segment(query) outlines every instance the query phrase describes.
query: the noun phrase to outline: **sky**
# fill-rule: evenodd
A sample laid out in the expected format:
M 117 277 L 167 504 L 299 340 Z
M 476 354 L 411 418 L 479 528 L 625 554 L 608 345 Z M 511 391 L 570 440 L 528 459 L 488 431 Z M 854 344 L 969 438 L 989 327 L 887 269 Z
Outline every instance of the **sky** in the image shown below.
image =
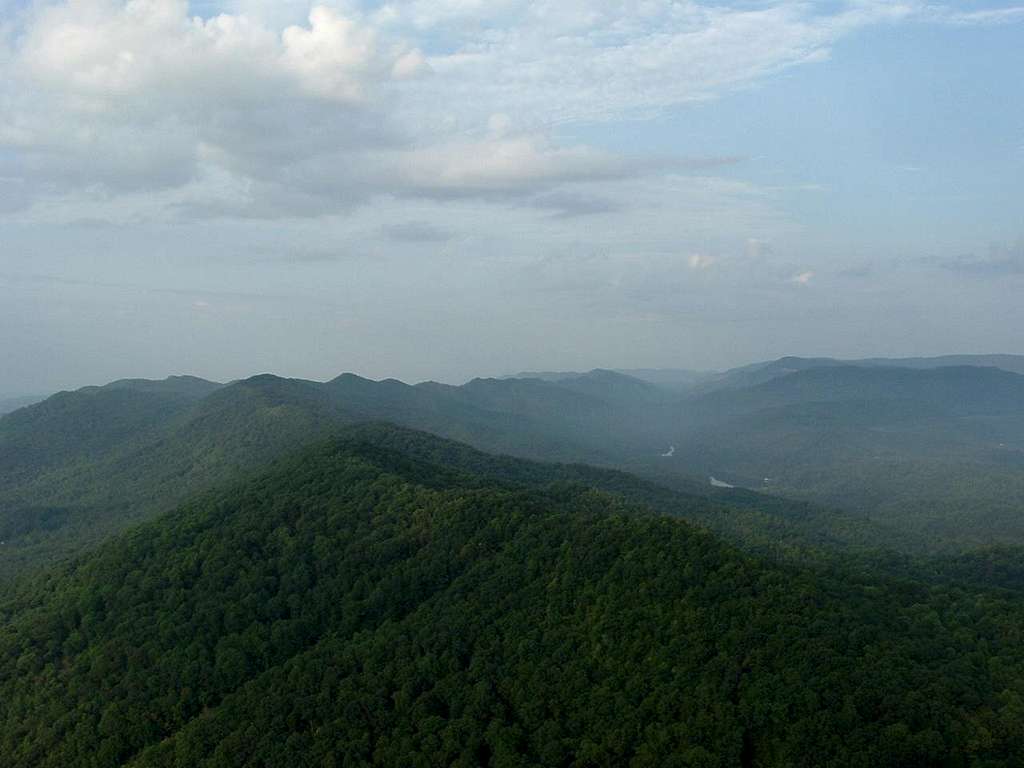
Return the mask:
M 1001 2 L 671 2 L 667 0 L 401 0 L 382 2 L 118 0 L 0 0 L 0 394 L 42 393 L 124 378 L 187 373 L 224 381 L 263 372 L 324 380 L 347 370 L 367 376 L 454 382 L 523 370 L 658 367 L 714 369 L 785 355 L 897 356 L 1024 351 L 1024 7 Z

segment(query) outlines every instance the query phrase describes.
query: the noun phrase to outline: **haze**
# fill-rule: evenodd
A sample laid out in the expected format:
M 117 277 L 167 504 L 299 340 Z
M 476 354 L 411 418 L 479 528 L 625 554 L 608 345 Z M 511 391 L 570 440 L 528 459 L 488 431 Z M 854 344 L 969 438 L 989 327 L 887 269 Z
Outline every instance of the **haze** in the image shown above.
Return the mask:
M 445 0 L 369 3 L 0 0 L 0 394 L 43 392 L 125 377 L 191 373 L 222 381 L 262 370 L 322 380 L 348 369 L 368 376 L 450 380 L 522 370 L 654 367 L 718 368 L 788 354 L 858 357 L 1023 350 L 1024 304 L 1024 5 L 979 2 L 550 2 Z

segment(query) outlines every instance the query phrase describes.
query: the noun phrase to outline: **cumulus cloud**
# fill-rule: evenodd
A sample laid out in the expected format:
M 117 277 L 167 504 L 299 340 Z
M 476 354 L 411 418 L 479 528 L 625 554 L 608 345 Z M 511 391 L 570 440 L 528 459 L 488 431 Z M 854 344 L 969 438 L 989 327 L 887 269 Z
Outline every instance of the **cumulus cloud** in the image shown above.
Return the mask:
M 397 0 L 382 4 L 277 4 L 258 0 L 195 4 L 180 0 L 53 0 L 4 8 L 0 31 L 0 176 L 9 182 L 0 200 L 0 213 L 10 214 L 34 206 L 39 217 L 65 206 L 81 215 L 109 216 L 98 207 L 152 214 L 255 217 L 312 216 L 349 210 L 381 196 L 513 202 L 567 217 L 619 210 L 621 201 L 580 188 L 595 181 L 610 185 L 641 176 L 717 167 L 736 158 L 630 158 L 552 140 L 552 124 L 631 116 L 722 94 L 793 66 L 824 60 L 835 41 L 865 26 L 919 17 L 959 24 L 1013 21 L 1013 13 L 956 15 L 914 2 L 851 1 L 823 11 L 801 1 L 730 6 L 650 0 L 488 0 Z
M 248 14 L 219 14 L 206 19 L 190 17 L 184 0 L 72 0 L 43 7 L 25 17 L 0 58 L 5 83 L 0 104 L 0 174 L 14 178 L 37 195 L 68 199 L 82 189 L 109 195 L 176 190 L 167 205 L 178 213 L 243 216 L 312 215 L 343 210 L 382 194 L 434 197 L 530 198 L 572 182 L 616 179 L 647 170 L 632 162 L 584 147 L 556 146 L 541 135 L 512 131 L 508 117 L 491 115 L 488 132 L 481 136 L 417 134 L 416 121 L 398 114 L 399 88 L 431 73 L 422 52 L 354 10 L 350 16 L 323 6 L 312 7 L 305 25 L 289 25 L 278 31 Z M 17 198 L 22 208 L 28 191 Z

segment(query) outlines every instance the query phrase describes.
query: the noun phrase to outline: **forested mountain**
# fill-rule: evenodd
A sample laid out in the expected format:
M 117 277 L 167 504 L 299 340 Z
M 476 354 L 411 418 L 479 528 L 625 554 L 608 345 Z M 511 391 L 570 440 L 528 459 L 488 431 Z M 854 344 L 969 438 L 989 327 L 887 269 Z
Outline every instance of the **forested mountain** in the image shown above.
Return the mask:
M 135 522 L 169 509 L 192 493 L 255 471 L 279 455 L 363 420 L 385 420 L 466 442 L 480 449 L 534 459 L 592 464 L 624 469 L 684 493 L 721 498 L 725 492 L 706 487 L 709 475 L 754 490 L 814 502 L 808 507 L 753 496 L 746 510 L 770 510 L 763 526 L 744 531 L 711 526 L 739 540 L 764 541 L 780 518 L 806 521 L 781 537 L 788 545 L 817 546 L 823 541 L 917 551 L 1021 543 L 1024 533 L 1024 377 L 994 368 L 962 367 L 917 369 L 786 359 L 775 367 L 800 368 L 750 386 L 686 394 L 607 370 L 550 381 L 535 379 L 476 379 L 462 386 L 373 381 L 350 374 L 322 383 L 264 375 L 224 385 L 181 376 L 161 382 L 130 380 L 58 395 L 0 419 L 0 577 L 80 550 Z M 830 516 L 821 506 L 853 513 Z
M 682 430 L 677 453 L 665 463 L 716 474 L 736 484 L 814 500 L 823 504 L 865 512 L 876 520 L 912 533 L 940 548 L 1024 542 L 1024 387 L 1024 377 L 994 368 L 959 367 L 918 370 L 883 367 L 829 366 L 795 372 L 752 387 L 706 394 L 691 401 L 703 422 Z
M 577 392 L 538 381 L 477 380 L 459 388 L 427 383 L 413 387 L 394 380 L 375 382 L 348 373 L 326 384 L 261 375 L 225 386 L 189 379 L 173 379 L 162 382 L 123 382 L 66 393 L 0 418 L 0 575 L 9 575 L 37 562 L 51 561 L 91 544 L 132 523 L 168 509 L 195 491 L 249 472 L 285 452 L 357 421 L 384 419 L 463 440 L 487 449 L 540 458 L 615 463 L 633 444 L 626 439 L 630 415 L 593 394 Z M 613 430 L 621 435 L 619 443 L 607 440 Z
M 710 372 L 693 381 L 703 392 L 717 389 L 736 389 L 761 383 L 800 371 L 840 366 L 876 368 L 901 368 L 915 370 L 932 370 L 951 367 L 996 368 L 1013 373 L 1024 374 L 1024 355 L 949 355 L 933 357 L 901 358 L 871 358 L 844 360 L 833 358 L 806 358 L 791 356 L 751 364 L 716 373 Z
M 210 384 L 207 397 L 200 397 L 192 381 L 180 388 L 151 382 L 126 386 L 119 384 L 56 395 L 43 403 L 0 418 L 0 538 L 3 542 L 0 575 L 10 575 L 36 563 L 52 561 L 88 546 L 133 523 L 173 507 L 192 492 L 249 473 L 288 450 L 327 434 L 340 416 L 316 387 L 297 381 L 261 376 L 223 388 Z
M 596 373 L 614 373 L 674 391 L 684 390 L 696 385 L 713 379 L 720 375 L 716 372 L 671 368 L 648 368 L 644 369 L 595 369 L 589 372 L 569 371 L 547 371 L 523 372 L 501 378 L 517 378 L 538 379 L 554 382 L 562 382 Z
M 102 546 L 99 550 L 21 588 L 0 610 L 0 763 L 21 766 L 233 766 L 237 765 L 684 766 L 1014 766 L 1024 752 L 1024 610 L 1018 595 L 985 587 L 937 585 L 774 564 L 741 554 L 691 526 L 578 483 L 546 483 L 546 467 L 485 456 L 442 440 L 381 427 L 366 427 L 282 461 L 265 474 L 203 496 Z
M 1024 355 L 991 354 L 987 355 L 948 355 L 932 357 L 842 359 L 825 357 L 809 358 L 790 356 L 750 364 L 722 371 L 703 371 L 687 369 L 613 369 L 617 373 L 675 391 L 706 392 L 718 389 L 736 389 L 758 384 L 799 371 L 816 368 L 840 366 L 902 368 L 920 370 L 930 370 L 947 367 L 992 367 L 1014 373 L 1024 374 Z M 534 378 L 556 382 L 587 375 L 581 372 L 545 371 L 541 372 L 524 372 L 504 378 Z
M 87 457 L 103 450 L 118 446 L 168 422 L 196 401 L 213 391 L 216 385 L 185 379 L 170 379 L 164 382 L 141 381 L 117 381 L 102 387 L 89 387 L 73 392 L 62 392 L 36 405 L 18 410 L 5 416 L 0 424 L 0 472 L 7 476 L 20 469 L 25 472 L 58 465 L 75 458 Z
M 973 367 L 993 367 L 1020 374 L 1024 374 L 1024 355 L 995 354 L 981 355 L 946 355 L 934 357 L 900 358 L 871 358 L 852 361 L 856 364 L 863 365 L 893 367 L 901 367 L 915 369 L 931 369 L 943 367 L 968 366 Z
M 966 417 L 1020 413 L 1024 403 L 1024 377 L 994 368 L 959 367 L 924 370 L 836 365 L 804 369 L 751 386 L 733 390 L 720 390 L 686 400 L 684 422 L 717 424 L 739 416 L 787 411 L 797 414 L 804 408 L 817 414 L 824 404 L 842 406 L 829 415 L 846 423 L 890 425 L 923 419 L 957 420 Z
M 194 492 L 250 474 L 280 455 L 368 419 L 385 418 L 503 452 L 544 458 L 589 459 L 615 465 L 620 455 L 599 446 L 624 418 L 598 397 L 532 381 L 477 380 L 462 388 L 433 385 L 409 386 L 396 381 L 374 382 L 348 374 L 325 384 L 263 375 L 222 387 L 210 385 L 206 398 L 184 398 L 160 382 L 135 387 L 113 386 L 63 394 L 0 422 L 0 456 L 7 456 L 8 466 L 0 462 L 0 553 L 0 575 L 8 576 L 87 548 L 117 531 L 169 509 Z M 863 514 L 841 514 L 797 502 L 778 502 L 742 492 L 719 491 L 681 476 L 670 477 L 672 489 L 579 465 L 545 469 L 546 482 L 583 479 L 598 487 L 620 488 L 670 514 L 686 516 L 756 549 L 895 546 L 902 540 L 894 531 L 869 522 Z M 705 503 L 710 495 L 729 507 L 727 514 Z M 94 425 L 82 435 L 70 430 L 80 422 Z M 31 451 L 30 437 L 47 450 Z
M 831 358 L 803 358 L 790 356 L 774 360 L 755 363 L 739 367 L 709 376 L 695 387 L 695 391 L 699 393 L 721 390 L 735 390 L 760 384 L 801 371 L 824 367 L 844 366 L 850 364 Z

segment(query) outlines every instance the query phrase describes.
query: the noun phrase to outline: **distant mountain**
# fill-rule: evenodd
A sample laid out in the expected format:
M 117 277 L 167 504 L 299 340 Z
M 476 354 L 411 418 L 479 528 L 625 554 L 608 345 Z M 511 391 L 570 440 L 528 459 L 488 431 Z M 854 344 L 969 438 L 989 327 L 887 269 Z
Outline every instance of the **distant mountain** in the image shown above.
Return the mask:
M 315 439 L 327 408 L 316 409 L 316 397 L 304 400 L 288 385 L 283 394 L 257 380 L 224 387 L 193 382 L 127 382 L 63 393 L 0 418 L 0 541 L 4 541 L 0 563 L 0 576 L 77 552 L 129 525 L 172 507 L 193 491 L 247 473 L 286 450 Z
M 536 379 L 551 382 L 557 382 L 569 378 L 577 377 L 582 375 L 586 372 L 576 371 L 522 371 L 517 373 L 500 376 L 499 379 Z
M 117 380 L 102 387 L 84 387 L 78 392 L 87 393 L 102 390 L 123 390 L 161 394 L 196 399 L 203 398 L 224 386 L 223 384 L 192 376 L 181 375 L 171 376 L 161 380 L 135 379 L 127 379 Z
M 1012 544 L 1024 541 L 1024 437 L 1024 377 L 995 368 L 963 367 L 919 369 L 833 365 L 792 372 L 751 387 L 719 390 L 691 398 L 681 408 L 675 454 L 655 470 L 671 474 L 673 465 L 714 475 L 735 484 L 866 513 L 873 519 L 919 536 L 937 546 Z
M 889 366 L 918 369 L 930 369 L 944 367 L 966 366 L 979 367 L 993 367 L 1019 374 L 1024 374 L 1024 355 L 992 354 L 988 355 L 950 355 L 922 358 L 871 358 L 854 361 L 857 365 Z
M 35 471 L 77 458 L 93 457 L 97 453 L 144 437 L 147 432 L 171 421 L 180 413 L 216 389 L 217 385 L 186 379 L 169 379 L 163 382 L 139 381 L 118 381 L 102 387 L 87 387 L 77 391 L 59 393 L 39 403 L 5 415 L 0 421 L 0 478 L 15 471 Z
M 992 354 L 988 355 L 950 355 L 933 357 L 841 359 L 825 357 L 809 358 L 789 356 L 742 366 L 723 371 L 702 371 L 686 369 L 610 369 L 610 371 L 678 392 L 693 389 L 704 392 L 720 389 L 737 389 L 757 385 L 795 372 L 817 368 L 844 366 L 871 367 L 891 367 L 924 370 L 947 367 L 992 367 L 1014 373 L 1024 374 L 1024 355 Z M 558 383 L 588 375 L 587 373 L 567 371 L 536 371 L 518 373 L 504 378 L 529 378 Z M 595 369 L 592 374 L 604 369 Z
M 658 387 L 648 382 L 635 377 L 611 370 L 596 369 L 585 374 L 567 376 L 557 381 L 559 387 L 581 393 L 595 396 L 604 400 L 627 404 L 641 403 L 645 401 L 663 401 L 667 399 L 666 393 Z
M 66 393 L 0 418 L 0 541 L 4 541 L 0 575 L 63 556 L 99 541 L 117 530 L 170 508 L 192 492 L 251 473 L 276 457 L 358 421 L 386 420 L 468 441 L 483 448 L 539 458 L 613 463 L 629 449 L 628 418 L 597 396 L 536 381 L 479 380 L 458 388 L 432 384 L 410 386 L 394 380 L 375 382 L 346 373 L 327 384 L 262 375 L 224 386 L 184 378 L 162 382 L 128 381 Z M 620 443 L 607 439 L 612 433 L 621 435 Z
M 814 358 L 784 357 L 776 360 L 756 363 L 728 370 L 718 374 L 711 375 L 697 383 L 699 391 L 712 391 L 720 389 L 740 389 L 764 383 L 773 379 L 800 371 L 818 368 L 842 366 L 852 364 L 830 358 Z
M 0 575 L 13 573 L 84 549 L 125 527 L 169 509 L 193 492 L 249 475 L 277 457 L 360 421 L 387 421 L 461 440 L 480 448 L 528 458 L 591 463 L 648 471 L 670 436 L 676 404 L 657 387 L 613 372 L 594 372 L 557 384 L 535 380 L 477 379 L 461 387 L 428 383 L 412 386 L 393 380 L 376 382 L 346 373 L 327 383 L 260 375 L 224 386 L 194 381 L 124 382 L 63 394 L 0 420 L 0 541 L 5 541 Z M 757 504 L 737 504 L 730 513 L 699 521 L 751 546 L 849 546 L 898 540 L 896 536 L 875 531 L 863 516 L 851 520 L 824 512 L 809 516 L 803 508 L 787 523 L 785 504 L 768 515 L 740 511 Z M 719 493 L 677 468 L 662 480 L 684 494 L 707 496 Z
M 1013 592 L 974 585 L 975 576 L 994 566 L 1011 587 L 1021 571 L 1012 552 L 955 564 L 969 580 L 948 584 L 750 558 L 687 524 L 578 482 L 546 484 L 543 476 L 559 469 L 483 456 L 429 436 L 373 426 L 303 450 L 250 479 L 201 496 L 28 585 L 0 604 L 0 764 L 23 768 L 277 766 L 684 766 L 1017 766 L 1024 747 L 1020 690 L 1024 682 L 1024 606 Z M 246 393 L 289 409 L 294 401 L 275 381 L 250 382 Z
M 600 373 L 613 373 L 673 390 L 680 390 L 712 379 L 719 374 L 711 372 L 682 369 L 651 369 L 595 369 L 587 373 L 567 371 L 558 372 L 554 371 L 523 372 L 500 378 L 530 378 L 553 382 L 560 382 Z
M 805 358 L 791 356 L 734 368 L 717 374 L 708 374 L 693 382 L 706 392 L 715 389 L 736 389 L 756 385 L 803 370 L 843 366 L 908 368 L 918 370 L 926 370 L 948 367 L 992 367 L 1018 374 L 1024 374 L 1024 355 L 948 355 L 928 358 L 872 358 L 845 360 L 833 358 Z
M 128 380 L 58 395 L 0 418 L 0 575 L 8 575 L 89 547 L 129 525 L 168 510 L 194 492 L 245 477 L 279 456 L 358 422 L 387 421 L 471 444 L 476 448 L 525 458 L 616 467 L 689 494 L 712 495 L 709 478 L 757 491 L 788 496 L 855 515 L 846 532 L 833 531 L 825 513 L 810 514 L 806 523 L 778 535 L 800 546 L 871 544 L 908 550 L 1024 542 L 1024 518 L 1016 512 L 1024 503 L 1024 377 L 995 368 L 961 367 L 922 369 L 851 365 L 826 359 L 785 358 L 744 372 L 755 384 L 675 392 L 613 371 L 598 370 L 553 381 L 534 379 L 476 379 L 462 386 L 373 381 L 347 373 L 325 383 L 263 375 L 225 385 L 184 377 L 155 382 Z M 700 522 L 748 544 L 765 542 L 789 508 L 734 526 L 714 520 Z M 771 502 L 759 495 L 749 506 L 771 507 Z
M 616 369 L 617 372 L 660 386 L 672 389 L 680 389 L 699 384 L 717 375 L 715 372 L 686 369 L 662 368 L 657 369 L 646 368 L 642 369 Z
M 889 367 L 864 367 L 842 364 L 790 368 L 783 374 L 776 368 L 771 369 L 775 375 L 758 384 L 734 390 L 713 392 L 692 402 L 699 408 L 717 412 L 738 413 L 804 403 L 841 402 L 901 403 L 909 415 L 918 415 L 922 410 L 944 417 L 972 414 L 1013 412 L 1024 408 L 1024 376 L 993 368 L 956 367 L 924 369 L 908 369 Z

